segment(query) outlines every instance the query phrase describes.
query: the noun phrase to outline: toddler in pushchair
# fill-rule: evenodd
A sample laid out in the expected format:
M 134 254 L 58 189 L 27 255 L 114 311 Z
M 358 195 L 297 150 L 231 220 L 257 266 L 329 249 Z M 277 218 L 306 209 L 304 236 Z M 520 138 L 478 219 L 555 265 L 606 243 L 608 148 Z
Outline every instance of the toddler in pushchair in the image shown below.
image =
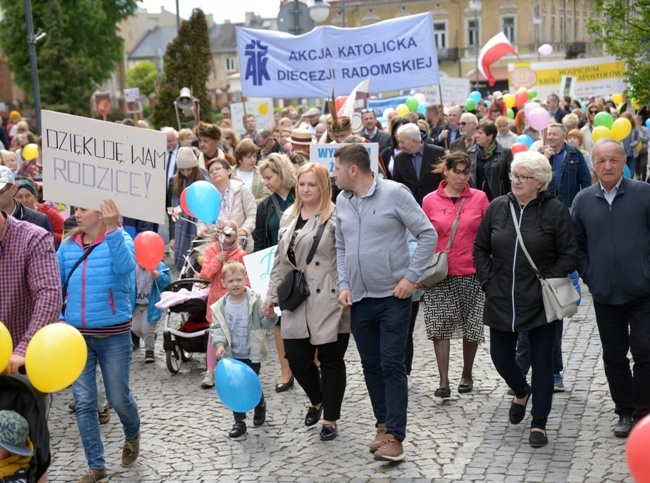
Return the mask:
M 44 396 L 31 386 L 26 376 L 22 375 L 0 376 L 0 481 L 27 483 L 45 481 L 51 460 L 46 412 L 46 405 Z

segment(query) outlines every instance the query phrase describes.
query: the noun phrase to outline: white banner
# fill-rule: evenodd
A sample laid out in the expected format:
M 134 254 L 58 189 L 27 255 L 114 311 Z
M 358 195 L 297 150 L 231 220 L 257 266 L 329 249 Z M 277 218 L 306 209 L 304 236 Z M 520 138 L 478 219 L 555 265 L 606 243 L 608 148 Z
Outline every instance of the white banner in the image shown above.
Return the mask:
M 272 129 L 274 126 L 273 103 L 273 99 L 268 98 L 266 99 L 248 99 L 246 103 L 239 102 L 230 104 L 231 114 L 231 120 L 234 130 L 243 136 L 246 132 L 244 124 L 244 115 L 251 114 L 255 117 L 257 131 L 264 129 Z
M 444 103 L 445 106 L 457 105 L 462 106 L 466 104 L 470 91 L 470 79 L 445 77 L 441 77 L 440 86 L 436 85 L 416 88 L 412 90 L 412 94 L 421 93 L 425 95 L 426 99 L 429 104 L 439 105 Z M 439 87 L 442 92 L 442 101 L 441 103 Z
M 262 300 L 265 301 L 270 281 L 270 277 L 277 245 L 249 254 L 243 258 L 251 288 L 260 295 Z M 277 315 L 282 315 L 280 310 L 277 306 L 275 309 Z
M 288 98 L 305 97 L 329 97 L 334 89 L 336 95 L 348 95 L 362 80 L 372 77 L 373 91 L 382 92 L 434 84 L 438 84 L 438 65 L 431 12 L 393 19 L 358 28 L 339 28 L 331 26 L 320 26 L 303 35 L 297 36 L 286 33 L 238 27 L 236 31 L 239 61 L 242 72 L 242 92 L 244 96 Z
M 44 197 L 50 201 L 97 210 L 104 199 L 113 198 L 122 216 L 163 224 L 167 222 L 166 207 L 166 136 L 163 132 L 138 128 L 50 111 L 42 110 L 42 148 Z
M 344 144 L 336 144 L 314 144 L 310 145 L 310 162 L 312 162 L 320 164 L 327 168 L 331 176 L 334 169 L 335 162 L 333 153 Z M 363 143 L 363 146 L 366 147 L 370 157 L 371 169 L 374 173 L 378 173 L 378 162 L 379 150 L 378 143 Z

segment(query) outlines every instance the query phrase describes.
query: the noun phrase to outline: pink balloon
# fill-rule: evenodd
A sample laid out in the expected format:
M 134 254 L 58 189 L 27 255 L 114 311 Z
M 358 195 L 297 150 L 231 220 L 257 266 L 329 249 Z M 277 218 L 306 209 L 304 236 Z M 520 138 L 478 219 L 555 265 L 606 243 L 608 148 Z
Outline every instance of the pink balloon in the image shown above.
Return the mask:
M 534 102 L 530 102 L 525 105 L 524 109 L 525 117 L 528 118 L 530 114 L 533 110 L 541 107 L 540 103 Z
M 549 112 L 544 109 L 540 107 L 533 110 L 529 113 L 528 119 L 530 126 L 534 129 L 540 131 L 544 129 L 548 126 L 550 120 L 550 116 Z
M 417 101 L 418 99 L 418 103 L 426 102 L 426 97 L 425 95 L 421 93 L 418 93 L 413 96 Z
M 553 52 L 553 48 L 552 45 L 548 44 L 542 44 L 538 49 L 538 53 L 542 55 L 549 55 Z

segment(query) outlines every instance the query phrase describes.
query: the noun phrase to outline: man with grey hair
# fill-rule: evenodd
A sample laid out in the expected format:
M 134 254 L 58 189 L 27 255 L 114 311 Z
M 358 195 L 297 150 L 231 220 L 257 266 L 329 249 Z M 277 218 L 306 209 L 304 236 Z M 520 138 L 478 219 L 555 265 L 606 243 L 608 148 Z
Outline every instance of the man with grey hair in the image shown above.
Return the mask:
M 421 207 L 424 196 L 436 190 L 442 180 L 442 176 L 432 172 L 436 164 L 440 162 L 440 157 L 444 155 L 444 149 L 433 145 L 422 142 L 420 130 L 416 124 L 409 123 L 403 125 L 398 128 L 396 135 L 399 144 L 398 148 L 401 152 L 395 157 L 393 173 L 393 180 L 408 187 Z
M 435 144 L 446 149 L 448 149 L 451 144 L 460 137 L 459 123 L 462 113 L 461 107 L 457 106 L 451 106 L 448 111 L 448 123 L 440 133 L 434 140 Z
M 459 138 L 450 145 L 449 150 L 452 152 L 460 151 L 466 153 L 468 149 L 475 144 L 475 136 L 478 124 L 478 119 L 473 113 L 464 113 L 460 118 L 459 125 L 459 129 L 461 137 Z
M 546 99 L 546 105 L 551 116 L 557 123 L 561 123 L 563 119 L 568 113 L 560 107 L 560 100 L 558 94 L 549 94 Z
M 288 151 L 280 145 L 278 141 L 275 139 L 270 131 L 266 129 L 261 130 L 256 132 L 254 140 L 255 144 L 260 148 L 259 155 L 260 160 L 264 159 L 270 155 L 271 153 L 286 154 Z
M 159 130 L 166 134 L 166 164 L 167 182 L 168 186 L 176 171 L 176 158 L 179 146 L 178 137 L 178 133 L 173 127 L 163 127 Z
M 579 248 L 579 273 L 591 292 L 603 353 L 604 367 L 616 413 L 620 418 L 614 429 L 615 437 L 627 437 L 634 425 L 650 413 L 650 267 L 650 184 L 623 177 L 623 170 L 626 165 L 626 156 L 622 145 L 613 139 L 601 139 L 594 145 L 593 162 L 598 182 L 577 194 L 573 203 L 572 215 Z M 634 365 L 632 372 L 627 352 L 632 354 Z

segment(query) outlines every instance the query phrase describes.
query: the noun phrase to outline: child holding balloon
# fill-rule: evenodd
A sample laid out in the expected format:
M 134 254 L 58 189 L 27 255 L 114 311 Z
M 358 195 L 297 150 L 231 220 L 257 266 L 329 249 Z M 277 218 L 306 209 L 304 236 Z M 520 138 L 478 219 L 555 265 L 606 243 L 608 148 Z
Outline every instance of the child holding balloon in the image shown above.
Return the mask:
M 228 261 L 221 269 L 221 281 L 227 293 L 211 306 L 212 314 L 212 324 L 210 330 L 212 342 L 215 348 L 217 360 L 226 357 L 231 357 L 251 367 L 255 373 L 259 375 L 261 363 L 265 358 L 267 353 L 267 330 L 275 326 L 277 316 L 273 313 L 271 318 L 264 316 L 261 311 L 262 303 L 260 295 L 246 286 L 247 276 L 244 265 L 236 261 Z M 253 422 L 255 427 L 261 426 L 266 420 L 266 405 L 263 392 L 259 401 L 248 401 L 247 406 L 252 407 L 255 403 Z M 235 424 L 229 434 L 229 438 L 238 438 L 244 435 L 247 430 L 245 421 L 247 413 L 234 411 Z
M 216 227 L 216 234 L 213 242 L 207 249 L 204 257 L 199 257 L 198 261 L 202 266 L 200 278 L 211 282 L 208 297 L 208 307 L 206 315 L 208 320 L 212 320 L 212 305 L 227 293 L 227 289 L 222 283 L 222 269 L 227 262 L 236 261 L 242 263 L 246 253 L 238 243 L 238 226 L 233 220 L 218 220 Z M 217 361 L 216 350 L 212 342 L 209 338 L 206 354 L 206 364 L 207 368 L 200 385 L 203 389 L 214 387 L 214 373 Z

